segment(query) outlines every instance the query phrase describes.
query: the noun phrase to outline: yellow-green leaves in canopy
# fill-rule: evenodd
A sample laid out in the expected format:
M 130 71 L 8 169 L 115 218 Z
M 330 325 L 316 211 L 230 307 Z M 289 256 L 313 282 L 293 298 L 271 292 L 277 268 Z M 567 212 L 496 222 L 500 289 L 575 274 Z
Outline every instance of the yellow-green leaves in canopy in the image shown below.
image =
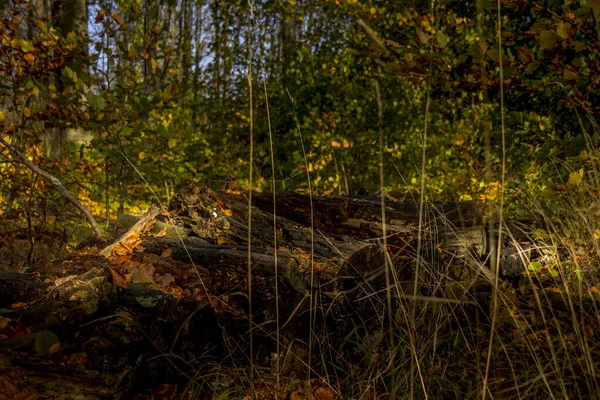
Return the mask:
M 172 149 L 177 145 L 177 140 L 174 138 L 170 138 L 168 142 L 168 146 L 171 150 Z
M 571 173 L 570 173 L 569 177 L 568 182 L 569 185 L 576 186 L 580 184 L 581 183 L 584 172 L 584 171 L 585 170 L 581 169 L 579 171 L 575 171 Z
M 22 51 L 26 53 L 29 53 L 34 51 L 34 47 L 31 41 L 25 40 L 21 40 L 20 43 Z
M 561 37 L 554 32 L 549 30 L 545 30 L 541 32 L 540 33 L 539 42 L 541 47 L 542 47 L 547 50 L 550 50 L 554 48 L 557 44 Z
M 438 44 L 441 48 L 445 48 L 449 41 L 449 39 L 442 31 L 438 31 L 435 36 Z

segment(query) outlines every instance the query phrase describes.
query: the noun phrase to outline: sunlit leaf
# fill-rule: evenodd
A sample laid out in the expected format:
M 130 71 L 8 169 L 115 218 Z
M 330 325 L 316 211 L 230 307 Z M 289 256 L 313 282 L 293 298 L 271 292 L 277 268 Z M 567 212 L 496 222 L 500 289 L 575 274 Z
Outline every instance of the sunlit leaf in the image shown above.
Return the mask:
M 580 184 L 582 180 L 583 174 L 583 169 L 579 170 L 581 171 L 575 171 L 571 173 L 570 173 L 569 177 L 568 182 L 569 185 L 576 186 Z
M 528 266 L 528 270 L 535 272 L 537 272 L 541 271 L 542 267 L 542 265 L 540 262 L 536 261 L 532 262 L 530 262 Z
M 28 53 L 34 51 L 34 47 L 31 41 L 23 40 L 20 41 L 20 46 L 23 52 Z

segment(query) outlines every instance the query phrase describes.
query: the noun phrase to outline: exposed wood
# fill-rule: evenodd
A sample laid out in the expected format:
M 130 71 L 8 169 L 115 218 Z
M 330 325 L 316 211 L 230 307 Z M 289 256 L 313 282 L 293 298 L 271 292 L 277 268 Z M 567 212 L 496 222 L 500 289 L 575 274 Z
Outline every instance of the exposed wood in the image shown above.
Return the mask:
M 141 235 L 149 224 L 154 221 L 155 217 L 159 214 L 160 210 L 158 206 L 153 205 L 129 230 L 118 239 L 110 245 L 103 249 L 100 253 L 101 256 L 108 257 L 111 255 L 115 246 L 120 243 L 126 243 L 128 238 L 134 235 Z

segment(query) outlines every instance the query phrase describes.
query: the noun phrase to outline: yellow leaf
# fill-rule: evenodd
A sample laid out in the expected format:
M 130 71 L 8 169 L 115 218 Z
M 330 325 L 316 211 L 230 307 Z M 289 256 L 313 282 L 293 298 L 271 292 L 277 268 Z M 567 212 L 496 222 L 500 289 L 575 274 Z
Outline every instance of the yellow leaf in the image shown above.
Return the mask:
M 370 10 L 370 12 L 372 15 L 376 13 L 377 11 L 375 7 L 372 7 Z
M 26 117 L 30 117 L 31 113 L 30 109 L 26 107 L 25 107 L 23 111 L 24 116 Z
M 574 186 L 578 185 L 581 183 L 583 175 L 583 169 L 579 170 L 581 171 L 575 171 L 573 172 L 569 175 L 568 184 Z
M 1 111 L 0 112 L 0 122 L 4 121 L 5 117 L 4 113 Z
M 40 92 L 38 88 L 34 86 L 31 92 L 33 96 L 34 95 L 37 96 Z
M 152 70 L 156 70 L 157 66 L 157 63 L 155 59 L 151 59 L 151 62 Z

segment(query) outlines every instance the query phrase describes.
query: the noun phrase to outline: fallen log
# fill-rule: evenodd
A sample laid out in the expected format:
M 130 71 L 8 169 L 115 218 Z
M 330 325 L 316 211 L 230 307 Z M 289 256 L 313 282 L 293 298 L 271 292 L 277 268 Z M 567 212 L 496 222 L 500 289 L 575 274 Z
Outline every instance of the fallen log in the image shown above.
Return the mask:
M 250 318 L 253 323 L 257 363 L 266 366 L 274 352 L 274 332 L 279 324 L 283 351 L 306 353 L 307 344 L 298 340 L 319 331 L 349 331 L 353 317 L 365 325 L 382 315 L 388 288 L 394 299 L 393 306 L 400 310 L 405 301 L 477 307 L 472 291 L 487 291 L 492 279 L 484 261 L 488 251 L 486 230 L 478 222 L 479 212 L 474 204 L 431 204 L 420 228 L 417 204 L 386 202 L 386 220 L 382 221 L 380 199 L 331 197 L 315 197 L 312 201 L 304 195 L 277 193 L 276 225 L 273 226 L 272 194 L 256 193 L 250 210 L 243 194 L 218 192 L 192 185 L 185 188 L 172 200 L 168 212 L 160 214 L 153 208 L 116 241 L 89 259 L 61 260 L 53 271 L 39 271 L 43 279 L 36 280 L 0 275 L 0 286 L 7 295 L 0 308 L 27 298 L 27 308 L 14 312 L 14 318 L 32 327 L 32 331 L 53 330 L 62 342 L 70 329 L 77 332 L 78 346 L 87 352 L 91 365 L 118 365 L 110 356 L 130 351 L 140 357 L 152 352 L 152 357 L 174 355 L 190 361 L 203 352 L 222 352 L 248 348 Z M 156 220 L 174 228 L 172 232 L 190 232 L 188 237 L 161 237 L 151 228 Z M 248 256 L 252 272 L 252 293 L 248 293 Z M 248 213 L 252 216 L 251 234 L 252 242 L 248 243 Z M 327 310 L 317 318 L 308 311 Z M 384 224 L 387 237 L 387 249 L 383 245 Z M 249 315 L 251 296 L 253 313 Z M 132 349 L 132 341 L 141 347 Z

